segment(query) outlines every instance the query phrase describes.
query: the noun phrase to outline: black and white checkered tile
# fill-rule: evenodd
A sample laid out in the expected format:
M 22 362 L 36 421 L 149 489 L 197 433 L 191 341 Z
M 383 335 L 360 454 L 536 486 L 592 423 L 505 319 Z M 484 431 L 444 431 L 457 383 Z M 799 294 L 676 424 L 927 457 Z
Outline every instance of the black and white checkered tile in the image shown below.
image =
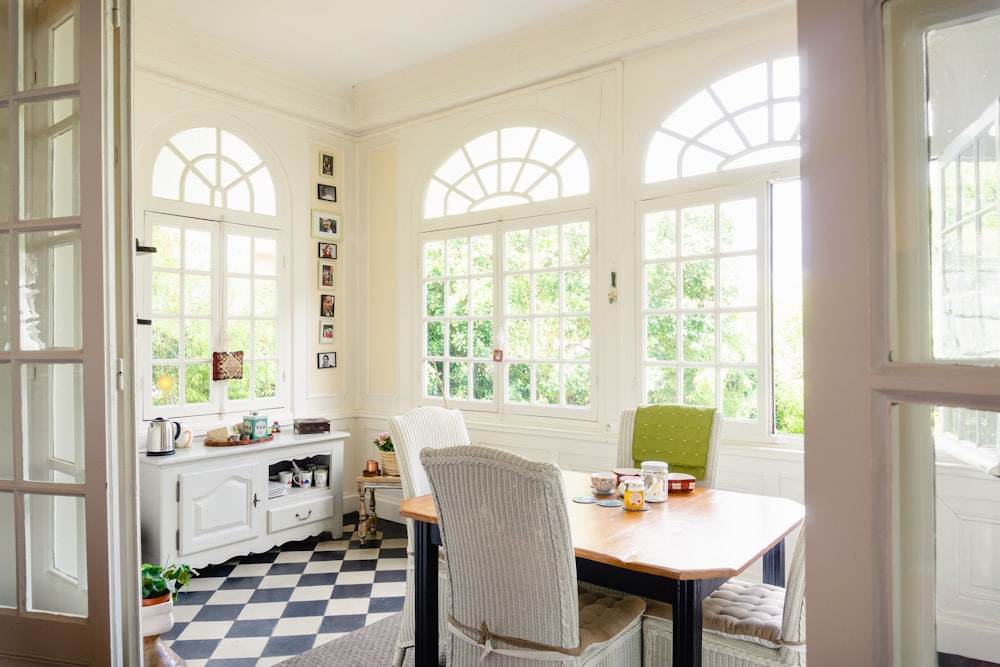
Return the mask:
M 328 533 L 306 541 L 289 543 L 267 552 L 233 559 L 224 564 L 202 569 L 188 592 L 179 594 L 174 610 L 175 627 L 161 637 L 190 667 L 266 667 L 401 611 L 405 593 L 406 551 L 406 526 L 379 520 L 379 535 L 362 546 L 356 532 L 356 515 L 345 515 L 345 539 L 332 540 Z

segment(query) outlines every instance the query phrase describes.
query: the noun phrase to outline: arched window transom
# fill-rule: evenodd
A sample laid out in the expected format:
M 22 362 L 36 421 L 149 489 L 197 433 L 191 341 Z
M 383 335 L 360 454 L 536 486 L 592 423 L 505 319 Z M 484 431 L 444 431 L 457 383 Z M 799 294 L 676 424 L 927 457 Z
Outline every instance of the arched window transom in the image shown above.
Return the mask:
M 152 196 L 166 199 L 254 213 L 276 215 L 275 187 L 270 172 L 256 152 L 243 140 L 227 131 L 212 127 L 197 127 L 184 130 L 171 137 L 161 149 L 154 163 L 152 185 Z
M 446 160 L 435 172 L 429 183 L 424 200 L 424 218 L 434 218 L 589 193 L 589 167 L 582 150 L 570 139 L 548 130 L 530 127 L 511 127 L 489 132 L 467 143 Z
M 789 57 L 759 64 L 737 72 L 714 83 L 691 97 L 664 120 L 649 143 L 644 164 L 644 183 L 654 183 L 688 176 L 800 158 L 800 117 L 798 57 Z

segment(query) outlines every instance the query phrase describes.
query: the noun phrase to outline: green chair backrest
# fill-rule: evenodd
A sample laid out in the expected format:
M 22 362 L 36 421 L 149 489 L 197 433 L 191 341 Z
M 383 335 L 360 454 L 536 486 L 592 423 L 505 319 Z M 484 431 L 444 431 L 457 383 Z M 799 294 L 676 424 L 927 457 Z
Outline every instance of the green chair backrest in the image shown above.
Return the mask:
M 669 471 L 691 474 L 699 480 L 704 480 L 707 465 L 712 423 L 716 409 L 699 407 L 674 405 L 651 405 L 637 407 L 633 434 L 632 451 L 635 466 L 639 467 L 642 461 L 652 460 L 663 461 L 669 463 Z

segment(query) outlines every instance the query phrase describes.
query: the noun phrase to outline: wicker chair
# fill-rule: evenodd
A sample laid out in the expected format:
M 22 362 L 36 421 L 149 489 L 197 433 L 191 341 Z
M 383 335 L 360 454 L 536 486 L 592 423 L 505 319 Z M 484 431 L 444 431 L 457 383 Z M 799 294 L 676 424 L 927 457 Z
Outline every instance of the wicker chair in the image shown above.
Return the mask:
M 549 462 L 535 462 L 513 454 L 479 445 L 424 450 L 420 457 L 431 485 L 443 544 L 448 556 L 448 575 L 451 594 L 449 664 L 500 667 L 556 665 L 596 665 L 614 667 L 641 664 L 641 620 L 645 604 L 640 598 L 607 596 L 579 590 L 562 476 L 558 467 Z
M 702 666 L 707 667 L 754 667 L 760 665 L 777 667 L 806 666 L 805 607 L 805 544 L 803 531 L 799 536 L 793 554 L 786 588 L 735 580 L 728 582 L 707 597 L 703 605 Z M 665 603 L 649 603 L 643 623 L 643 664 L 670 667 L 672 663 L 672 608 Z
M 665 428 L 663 432 L 664 444 L 663 451 L 650 458 L 667 462 L 671 472 L 684 472 L 675 457 L 671 455 L 671 449 L 677 446 L 691 450 L 690 443 L 685 441 L 685 432 L 695 433 L 695 437 L 700 438 L 704 448 L 704 458 L 697 467 L 705 469 L 703 475 L 694 474 L 698 479 L 697 486 L 708 488 L 714 488 L 717 469 L 719 443 L 721 439 L 722 413 L 714 409 L 679 405 L 677 406 L 661 406 L 671 412 L 672 427 Z M 633 453 L 633 442 L 637 408 L 626 408 L 621 414 L 616 466 L 621 467 L 631 467 L 639 465 Z M 712 412 L 710 428 L 706 434 L 702 428 L 686 428 L 685 422 L 692 420 L 701 420 L 708 410 Z
M 404 499 L 430 493 L 430 486 L 419 460 L 420 451 L 429 447 L 433 448 L 470 443 L 462 413 L 458 410 L 450 410 L 438 407 L 419 407 L 400 415 L 389 418 L 388 425 L 399 465 Z M 414 602 L 414 561 L 413 526 L 411 520 L 407 520 L 408 548 L 408 561 L 405 598 L 394 658 L 395 667 L 402 665 L 406 649 L 414 645 L 415 629 Z M 439 607 L 445 610 L 448 597 L 446 564 L 442 558 L 439 567 Z M 442 644 L 447 642 L 446 616 L 441 616 L 439 624 L 439 633 Z

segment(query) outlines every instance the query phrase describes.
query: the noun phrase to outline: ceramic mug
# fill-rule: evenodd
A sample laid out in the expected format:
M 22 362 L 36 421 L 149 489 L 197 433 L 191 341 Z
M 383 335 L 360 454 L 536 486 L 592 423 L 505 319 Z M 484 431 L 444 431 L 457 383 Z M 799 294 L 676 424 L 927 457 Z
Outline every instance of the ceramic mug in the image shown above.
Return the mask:
M 312 486 L 312 479 L 313 475 L 311 470 L 303 470 L 292 476 L 292 480 L 295 485 L 304 488 Z
M 314 477 L 314 488 L 326 488 L 328 481 L 328 470 L 326 469 L 318 468 L 313 471 Z
M 279 481 L 282 485 L 290 487 L 292 484 L 293 473 L 290 471 L 280 471 L 278 474 Z
M 186 427 L 182 424 L 180 424 L 180 429 L 176 438 L 175 439 L 175 448 L 186 448 L 190 446 L 193 438 L 193 433 L 192 429 Z

